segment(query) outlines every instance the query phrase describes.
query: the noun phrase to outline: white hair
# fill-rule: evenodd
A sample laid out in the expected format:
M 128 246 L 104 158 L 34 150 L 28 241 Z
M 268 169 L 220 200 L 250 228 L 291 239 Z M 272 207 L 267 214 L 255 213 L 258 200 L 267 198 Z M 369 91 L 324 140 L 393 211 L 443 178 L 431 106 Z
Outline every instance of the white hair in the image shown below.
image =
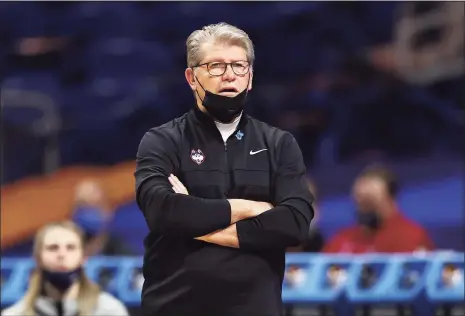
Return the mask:
M 246 32 L 232 25 L 223 22 L 221 23 L 208 25 L 191 33 L 186 42 L 187 54 L 187 63 L 188 67 L 193 67 L 199 64 L 203 57 L 201 49 L 202 45 L 209 42 L 212 43 L 219 43 L 237 46 L 244 48 L 246 52 L 248 62 L 252 65 L 255 59 L 253 43 Z

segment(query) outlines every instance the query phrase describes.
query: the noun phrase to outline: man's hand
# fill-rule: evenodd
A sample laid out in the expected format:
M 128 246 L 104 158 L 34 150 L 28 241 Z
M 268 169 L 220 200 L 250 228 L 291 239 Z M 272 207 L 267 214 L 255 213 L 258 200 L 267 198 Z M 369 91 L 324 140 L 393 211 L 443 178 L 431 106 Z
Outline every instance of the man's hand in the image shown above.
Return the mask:
M 231 217 L 232 215 L 231 224 L 241 220 L 257 216 L 273 208 L 273 204 L 266 202 L 255 201 L 240 199 L 230 199 L 229 202 L 231 206 L 232 212 Z M 189 195 L 187 188 L 183 184 L 177 177 L 171 174 L 168 178 L 174 192 L 181 194 Z M 234 210 L 243 210 L 239 212 L 234 212 Z
M 236 215 L 232 214 L 232 221 L 235 222 L 244 219 L 257 216 L 273 208 L 273 205 L 267 202 L 261 202 L 246 200 L 234 200 L 228 200 L 231 205 L 231 209 L 246 209 L 248 212 L 243 212 Z M 237 233 L 236 225 L 233 224 L 228 227 L 203 236 L 197 237 L 195 239 L 227 247 L 239 248 L 239 243 Z M 171 174 L 168 178 L 173 190 L 175 193 L 189 195 L 188 190 L 176 176 Z
M 177 193 L 182 194 L 189 195 L 189 194 L 186 187 L 183 184 L 177 177 L 172 174 L 169 175 L 168 179 L 172 186 L 172 188 L 176 194 Z
M 272 204 L 267 202 L 253 201 L 247 201 L 251 203 L 251 205 L 250 207 L 252 211 L 252 213 L 250 217 L 254 217 L 259 215 L 273 208 L 273 206 Z
M 236 224 L 233 224 L 228 227 L 222 230 L 216 231 L 207 235 L 195 238 L 197 240 L 215 244 L 220 246 L 236 248 L 239 248 L 239 242 L 237 234 Z

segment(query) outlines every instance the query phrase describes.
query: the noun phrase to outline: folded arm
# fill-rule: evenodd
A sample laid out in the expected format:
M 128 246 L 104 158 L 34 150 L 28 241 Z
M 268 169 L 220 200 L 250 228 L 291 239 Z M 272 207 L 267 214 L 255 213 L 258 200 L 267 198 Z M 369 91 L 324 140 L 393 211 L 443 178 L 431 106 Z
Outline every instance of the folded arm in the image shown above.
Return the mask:
M 204 241 L 230 247 L 248 249 L 285 248 L 298 245 L 308 237 L 310 223 L 314 215 L 312 205 L 313 197 L 308 188 L 305 175 L 306 171 L 301 152 L 299 147 L 292 135 L 287 133 L 283 138 L 280 147 L 280 153 L 279 164 L 275 181 L 275 199 L 278 203 L 274 208 L 255 217 L 242 220 L 226 228 L 201 237 Z
M 138 149 L 135 176 L 136 182 L 136 200 L 143 213 L 150 230 L 163 235 L 180 235 L 192 238 L 204 235 L 225 227 L 239 220 L 260 214 L 262 206 L 243 200 L 206 199 L 175 193 L 169 181 L 168 177 L 176 172 L 180 166 L 175 143 L 172 136 L 165 129 L 158 128 L 148 131 L 142 139 Z

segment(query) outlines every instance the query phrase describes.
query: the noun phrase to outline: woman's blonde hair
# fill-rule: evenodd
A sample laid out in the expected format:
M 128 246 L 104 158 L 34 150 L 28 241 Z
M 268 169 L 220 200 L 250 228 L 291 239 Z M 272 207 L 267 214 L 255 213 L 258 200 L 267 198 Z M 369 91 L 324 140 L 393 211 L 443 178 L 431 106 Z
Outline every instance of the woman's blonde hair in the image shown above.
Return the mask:
M 219 43 L 238 46 L 243 48 L 246 52 L 248 62 L 253 65 L 255 57 L 253 44 L 246 32 L 232 25 L 223 22 L 221 23 L 208 25 L 199 30 L 194 31 L 188 38 L 186 42 L 187 54 L 187 64 L 190 68 L 198 65 L 201 61 L 203 57 L 201 49 L 203 44 L 208 42 L 213 43 Z
M 96 307 L 98 298 L 101 290 L 98 285 L 93 282 L 88 278 L 83 270 L 81 270 L 79 280 L 79 291 L 77 300 L 78 304 L 79 315 L 83 316 L 92 315 Z M 41 228 L 37 233 L 34 240 L 33 255 L 38 264 L 40 261 L 40 256 L 43 246 L 44 238 L 48 231 L 54 228 L 63 228 L 76 233 L 79 237 L 82 248 L 84 245 L 84 235 L 81 229 L 71 221 L 63 221 L 62 222 L 52 223 Z M 24 297 L 25 307 L 25 315 L 34 315 L 34 308 L 36 300 L 41 294 L 43 276 L 41 270 L 37 267 L 32 273 L 29 282 L 28 288 Z

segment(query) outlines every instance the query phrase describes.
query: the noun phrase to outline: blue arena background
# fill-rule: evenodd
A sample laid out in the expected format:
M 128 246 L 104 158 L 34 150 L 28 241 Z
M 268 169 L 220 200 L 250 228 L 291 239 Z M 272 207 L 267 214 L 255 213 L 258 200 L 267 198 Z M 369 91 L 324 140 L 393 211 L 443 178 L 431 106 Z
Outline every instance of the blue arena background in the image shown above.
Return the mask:
M 285 303 L 305 307 L 310 314 L 309 306 L 328 309 L 340 316 L 358 315 L 359 309 L 368 304 L 373 309 L 381 308 L 394 310 L 401 309 L 413 316 L 435 316 L 444 309 L 452 311 L 453 315 L 461 315 L 465 311 L 463 274 L 453 286 L 447 286 L 443 279 L 443 272 L 446 265 L 452 265 L 464 271 L 464 253 L 448 252 L 411 255 L 385 255 L 375 254 L 354 256 L 336 255 L 287 254 L 286 267 L 294 266 L 303 270 L 304 277 L 299 284 L 290 285 L 285 281 L 283 287 L 283 299 Z M 87 262 L 86 270 L 92 279 L 97 280 L 103 269 L 112 275 L 106 287 L 108 291 L 119 298 L 129 307 L 138 307 L 140 303 L 140 283 L 137 277 L 141 269 L 142 257 L 94 257 Z M 9 258 L 2 261 L 1 274 L 7 278 L 3 283 L 1 298 L 3 307 L 11 304 L 22 296 L 26 287 L 28 277 L 35 264 L 31 259 Z M 332 287 L 328 281 L 327 273 L 334 264 L 347 271 L 347 280 L 338 287 Z M 364 267 L 370 266 L 374 273 L 374 282 L 367 287 L 361 283 Z
M 350 195 L 351 185 L 362 168 L 374 162 L 385 164 L 399 176 L 401 190 L 399 201 L 402 212 L 425 228 L 439 251 L 431 254 L 406 255 L 328 256 L 320 254 L 288 254 L 288 266 L 299 266 L 307 277 L 300 288 L 291 288 L 285 282 L 283 294 L 286 303 L 327 306 L 311 315 L 331 315 L 330 307 L 338 315 L 363 314 L 364 305 L 403 305 L 405 316 L 413 309 L 416 316 L 445 315 L 465 315 L 463 309 L 454 309 L 463 299 L 463 260 L 465 248 L 465 187 L 463 154 L 465 129 L 464 67 L 453 67 L 454 58 L 439 60 L 433 66 L 439 75 L 430 77 L 424 69 L 413 70 L 399 47 L 402 19 L 431 14 L 444 24 L 453 18 L 443 14 L 450 4 L 439 2 L 174 2 L 53 2 L 0 2 L 0 76 L 2 99 L 2 188 L 18 181 L 79 165 L 106 166 L 133 160 L 141 137 L 149 128 L 164 123 L 193 107 L 193 98 L 183 76 L 186 65 L 185 41 L 190 32 L 207 24 L 225 21 L 246 30 L 254 41 L 256 52 L 254 86 L 246 109 L 252 116 L 292 132 L 298 141 L 306 162 L 309 176 L 318 188 L 320 214 L 317 224 L 326 241 L 342 228 L 355 223 L 355 207 Z M 136 309 L 140 298 L 139 270 L 147 226 L 134 200 L 116 208 L 109 231 L 124 241 L 134 253 L 134 257 L 91 258 L 86 267 L 96 279 L 105 265 L 108 290 L 120 298 L 132 309 Z M 31 260 L 32 238 L 31 234 L 1 252 L 1 308 L 10 304 L 24 293 L 28 275 L 33 265 Z M 348 280 L 345 287 L 335 290 L 325 287 L 325 271 L 335 262 L 347 269 Z M 453 290 L 441 286 L 443 268 L 452 262 L 462 273 L 462 282 Z M 374 288 L 363 290 L 357 286 L 363 264 L 372 263 L 379 277 Z M 423 33 L 409 39 L 414 47 L 438 42 L 449 33 L 425 29 Z M 400 286 L 405 275 L 405 263 L 419 277 L 412 289 Z M 463 66 L 463 48 L 459 48 L 459 58 Z M 309 316 L 305 309 L 299 316 Z M 18 95 L 28 96 L 16 101 Z M 463 38 L 463 26 L 458 33 Z M 31 202 L 30 211 L 36 212 Z

